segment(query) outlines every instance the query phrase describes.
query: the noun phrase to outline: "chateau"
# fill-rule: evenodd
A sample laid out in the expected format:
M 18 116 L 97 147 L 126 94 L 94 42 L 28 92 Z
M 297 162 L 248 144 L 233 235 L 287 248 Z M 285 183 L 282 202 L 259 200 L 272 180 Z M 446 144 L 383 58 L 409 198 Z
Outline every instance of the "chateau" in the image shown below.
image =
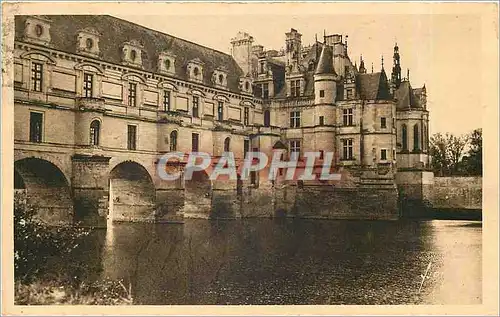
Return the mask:
M 305 46 L 298 30 L 292 29 L 284 35 L 284 50 L 274 50 L 255 45 L 252 35 L 240 32 L 231 40 L 232 50 L 230 55 L 113 17 L 111 16 L 16 16 L 15 24 L 14 64 L 15 164 L 15 189 L 26 194 L 26 200 L 38 208 L 41 218 L 51 222 L 81 221 L 104 226 L 106 219 L 116 221 L 181 221 L 186 217 L 209 218 L 233 218 L 259 216 L 277 216 L 354 219 L 394 219 L 399 217 L 398 204 L 402 197 L 417 200 L 422 198 L 426 182 L 433 174 L 428 172 L 428 112 L 426 108 L 426 88 L 412 88 L 408 78 L 402 77 L 398 45 L 394 46 L 393 67 L 387 74 L 382 60 L 381 69 L 368 71 L 361 57 L 359 63 L 349 56 L 347 36 L 325 34 L 321 40 Z M 206 152 L 216 157 L 230 150 L 240 165 L 247 151 L 281 152 L 285 161 L 294 152 L 318 151 L 335 153 L 332 164 L 342 176 L 341 181 L 270 181 L 257 172 L 247 179 L 211 181 L 205 172 L 199 172 L 193 180 L 164 181 L 157 176 L 156 167 L 159 157 L 168 151 Z M 183 170 L 183 161 L 168 165 L 173 170 Z M 319 156 L 318 167 L 325 157 Z

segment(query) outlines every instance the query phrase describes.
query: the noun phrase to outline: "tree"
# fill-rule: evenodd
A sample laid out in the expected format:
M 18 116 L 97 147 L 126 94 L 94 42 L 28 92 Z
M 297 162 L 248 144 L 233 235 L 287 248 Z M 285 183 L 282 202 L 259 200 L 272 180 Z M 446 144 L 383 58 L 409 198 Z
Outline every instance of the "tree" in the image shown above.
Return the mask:
M 466 156 L 463 158 L 462 163 L 464 171 L 469 175 L 482 175 L 482 129 L 476 129 L 467 136 L 469 147 L 469 149 Z
M 481 129 L 477 129 L 469 134 L 456 136 L 450 133 L 443 134 L 439 133 L 433 135 L 430 139 L 430 146 L 429 150 L 432 157 L 432 161 L 431 165 L 434 171 L 437 176 L 468 175 L 481 175 L 482 171 L 482 133 Z M 465 150 L 468 146 L 468 151 Z

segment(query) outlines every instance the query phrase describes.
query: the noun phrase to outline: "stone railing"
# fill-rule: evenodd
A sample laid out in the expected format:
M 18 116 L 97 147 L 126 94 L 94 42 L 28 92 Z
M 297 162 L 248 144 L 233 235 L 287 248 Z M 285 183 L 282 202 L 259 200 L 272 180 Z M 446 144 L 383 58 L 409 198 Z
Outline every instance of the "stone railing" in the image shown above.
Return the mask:
M 90 97 L 77 97 L 76 100 L 76 104 L 79 110 L 86 111 L 84 110 L 101 111 L 105 111 L 105 102 L 104 98 Z

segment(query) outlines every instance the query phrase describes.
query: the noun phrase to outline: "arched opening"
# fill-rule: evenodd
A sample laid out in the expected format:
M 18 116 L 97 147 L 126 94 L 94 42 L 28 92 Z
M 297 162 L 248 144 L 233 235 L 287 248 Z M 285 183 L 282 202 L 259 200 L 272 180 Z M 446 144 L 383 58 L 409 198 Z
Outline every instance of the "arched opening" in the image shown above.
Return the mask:
M 420 142 L 419 129 L 418 124 L 415 124 L 413 127 L 413 148 L 415 151 L 420 150 Z
M 175 130 L 170 133 L 170 151 L 177 151 L 177 142 L 178 134 Z
M 93 120 L 90 125 L 90 145 L 97 146 L 99 145 L 100 129 L 100 124 L 99 120 Z
M 407 128 L 406 124 L 403 124 L 402 127 L 402 149 L 404 150 L 408 150 L 408 143 Z
M 186 216 L 192 215 L 196 215 L 202 217 L 210 217 L 211 207 L 212 189 L 211 182 L 208 175 L 205 171 L 194 171 L 191 179 L 186 179 L 184 184 L 185 188 L 185 200 L 184 211 Z
M 269 110 L 265 110 L 264 113 L 264 125 L 265 127 L 269 127 L 270 125 L 270 112 Z
M 54 164 L 46 160 L 35 158 L 25 158 L 14 163 L 14 188 L 17 190 L 24 190 L 26 195 L 26 203 L 33 207 L 36 211 L 36 217 L 40 220 L 50 224 L 68 223 L 73 221 L 73 202 L 70 187 L 68 182 L 62 171 Z
M 229 152 L 230 150 L 230 139 L 228 136 L 224 141 L 224 152 Z
M 109 194 L 110 198 L 109 205 L 109 213 L 108 220 L 115 221 L 136 221 L 153 220 L 155 216 L 156 193 L 154 184 L 147 170 L 141 165 L 135 162 L 127 161 L 119 164 L 111 170 L 109 181 Z

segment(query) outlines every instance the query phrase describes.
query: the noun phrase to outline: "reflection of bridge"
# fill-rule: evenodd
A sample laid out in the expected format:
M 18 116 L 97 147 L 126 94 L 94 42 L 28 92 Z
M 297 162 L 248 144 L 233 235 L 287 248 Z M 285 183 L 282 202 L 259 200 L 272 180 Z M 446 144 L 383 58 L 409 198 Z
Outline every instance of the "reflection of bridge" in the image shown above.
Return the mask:
M 115 221 L 147 221 L 178 220 L 185 210 L 199 217 L 209 217 L 212 185 L 206 173 L 196 176 L 190 181 L 178 180 L 169 182 L 159 178 L 155 170 L 157 157 L 151 154 L 131 154 L 111 151 L 105 153 L 99 149 L 90 149 L 79 153 L 73 149 L 57 148 L 48 145 L 20 144 L 16 144 L 14 169 L 15 171 L 15 189 L 25 189 L 27 202 L 39 210 L 40 217 L 50 222 L 82 221 L 92 224 L 105 224 L 107 215 Z

